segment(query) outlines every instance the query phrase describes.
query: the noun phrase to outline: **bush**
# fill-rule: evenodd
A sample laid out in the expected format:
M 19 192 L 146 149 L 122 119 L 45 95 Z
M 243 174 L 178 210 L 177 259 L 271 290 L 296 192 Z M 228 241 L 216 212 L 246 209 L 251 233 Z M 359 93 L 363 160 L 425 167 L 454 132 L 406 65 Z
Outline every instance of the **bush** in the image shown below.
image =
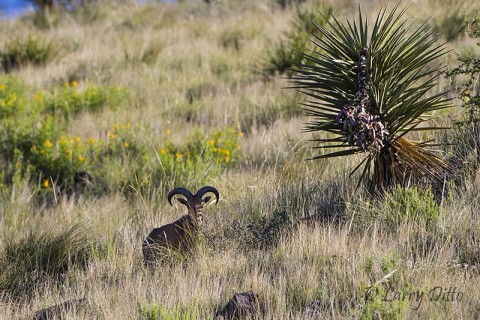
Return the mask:
M 42 91 L 36 93 L 13 77 L 0 78 L 0 149 L 1 155 L 0 160 L 4 165 L 5 170 L 3 177 L 4 181 L 7 185 L 12 183 L 15 173 L 33 182 L 37 182 L 43 191 L 49 191 L 52 179 L 61 190 L 66 190 L 72 186 L 74 174 L 79 171 L 89 169 L 98 159 L 97 155 L 104 155 L 119 149 L 113 144 L 116 140 L 111 143 L 97 143 L 94 138 L 85 140 L 65 134 L 66 128 L 72 115 L 87 111 L 95 112 L 106 106 L 117 106 L 126 95 L 124 89 L 90 86 L 83 91 L 77 90 L 77 82 L 67 83 L 60 87 L 54 87 L 49 94 Z M 120 141 L 124 149 L 129 141 Z
M 286 36 L 285 40 L 276 44 L 273 49 L 268 52 L 268 59 L 263 68 L 263 75 L 270 76 L 276 74 L 283 74 L 292 75 L 294 72 L 293 68 L 298 65 L 307 62 L 304 58 L 306 54 L 311 54 L 311 42 L 308 38 L 315 36 L 319 36 L 313 22 L 323 25 L 327 23 L 331 16 L 332 8 L 323 9 L 315 7 L 311 9 L 296 8 L 295 20 L 290 31 Z M 319 12 L 324 11 L 323 15 Z
M 457 122 L 458 125 L 462 125 L 468 123 L 478 123 L 480 120 L 480 86 L 478 82 L 478 77 L 480 74 L 480 58 L 475 58 L 472 53 L 467 55 L 461 56 L 459 58 L 460 65 L 446 73 L 450 78 L 460 77 L 467 80 L 463 82 L 461 93 L 459 97 L 462 101 L 462 106 L 465 110 L 464 114 L 467 115 L 462 120 Z M 465 23 L 462 29 L 471 39 L 480 39 L 480 10 L 474 17 L 465 19 Z M 480 47 L 480 42 L 476 44 Z
M 439 215 L 439 208 L 435 201 L 433 193 L 429 190 L 422 190 L 416 187 L 403 188 L 398 186 L 390 193 L 386 193 L 383 198 L 383 199 L 374 203 L 370 209 L 376 220 L 380 219 L 389 230 L 396 230 L 399 225 L 406 220 L 421 222 L 421 221 L 425 222 L 427 226 L 433 226 Z
M 223 130 L 218 130 L 209 135 L 204 135 L 200 132 L 195 132 L 181 145 L 177 145 L 170 141 L 165 141 L 158 146 L 156 157 L 153 158 L 146 153 L 141 156 L 137 156 L 134 161 L 136 169 L 134 173 L 129 176 L 130 180 L 121 184 L 132 186 L 134 190 L 140 191 L 143 194 L 149 194 L 151 189 L 164 188 L 168 189 L 173 187 L 182 185 L 199 186 L 207 182 L 210 178 L 218 176 L 239 162 L 241 158 L 239 139 L 243 134 L 232 128 L 227 128 Z
M 478 80 L 480 73 L 480 58 L 476 58 L 471 54 L 458 57 L 461 64 L 445 73 L 453 80 L 459 77 L 462 83 L 459 97 L 462 103 L 463 112 L 462 117 L 455 122 L 454 130 L 445 135 L 445 142 L 450 145 L 450 150 L 452 154 L 451 161 L 457 171 L 455 179 L 462 179 L 475 175 L 477 170 L 480 165 L 480 86 Z M 463 28 L 467 35 L 473 39 L 480 39 L 480 11 L 476 15 L 470 19 L 466 18 Z M 480 47 L 480 42 L 476 44 Z
M 51 42 L 40 39 L 31 36 L 26 39 L 21 39 L 11 40 L 5 44 L 4 49 L 0 53 L 0 67 L 7 73 L 11 72 L 25 65 L 30 64 L 37 66 L 44 65 L 55 57 L 58 53 L 58 48 Z
M 75 80 L 70 83 L 66 82 L 61 86 L 53 87 L 48 95 L 42 91 L 36 96 L 38 104 L 37 106 L 43 109 L 48 113 L 55 116 L 60 115 L 67 119 L 81 112 L 96 112 L 101 111 L 106 105 L 113 109 L 123 100 L 127 97 L 125 90 L 117 87 L 101 87 L 90 85 L 85 90 L 78 90 L 78 84 Z
M 33 227 L 25 234 L 10 238 L 6 237 L 3 250 L 0 254 L 0 268 L 2 272 L 0 276 L 0 291 L 12 297 L 22 297 L 29 298 L 35 292 L 34 288 L 51 280 L 62 281 L 72 267 L 84 267 L 90 257 L 92 242 L 88 234 L 88 230 L 82 225 L 74 225 L 67 229 L 61 230 Z

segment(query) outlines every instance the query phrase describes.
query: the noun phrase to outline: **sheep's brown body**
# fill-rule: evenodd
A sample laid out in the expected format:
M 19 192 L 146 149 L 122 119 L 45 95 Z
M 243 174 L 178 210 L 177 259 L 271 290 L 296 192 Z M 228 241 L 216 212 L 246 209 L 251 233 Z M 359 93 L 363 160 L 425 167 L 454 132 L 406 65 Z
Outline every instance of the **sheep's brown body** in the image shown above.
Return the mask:
M 150 265 L 161 259 L 174 253 L 184 255 L 188 253 L 194 245 L 198 236 L 203 218 L 203 204 L 210 202 L 210 197 L 202 198 L 206 193 L 211 192 L 216 195 L 216 202 L 218 202 L 219 194 L 215 188 L 208 186 L 202 188 L 194 195 L 186 189 L 182 188 L 177 188 L 171 191 L 168 196 L 169 203 L 172 204 L 171 200 L 174 195 L 183 195 L 186 199 L 181 198 L 177 199 L 180 203 L 186 206 L 188 210 L 188 214 L 183 216 L 174 222 L 152 230 L 142 244 L 142 249 L 144 257 L 144 261 L 146 265 Z
M 170 253 L 175 252 L 186 254 L 190 249 L 195 241 L 195 237 L 198 233 L 199 229 L 198 223 L 196 223 L 190 215 L 185 215 L 174 222 L 152 230 L 143 243 L 142 248 L 144 256 L 144 260 L 146 264 L 152 263 L 159 259 L 160 257 L 169 255 Z

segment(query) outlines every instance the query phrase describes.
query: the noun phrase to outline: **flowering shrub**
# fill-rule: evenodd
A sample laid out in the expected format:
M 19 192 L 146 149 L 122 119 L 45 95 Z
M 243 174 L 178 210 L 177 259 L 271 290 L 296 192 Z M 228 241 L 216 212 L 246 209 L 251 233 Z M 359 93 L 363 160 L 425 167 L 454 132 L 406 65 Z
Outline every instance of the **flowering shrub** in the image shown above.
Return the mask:
M 5 78 L 0 77 L 0 136 L 2 140 L 0 145 L 1 159 L 6 165 L 0 185 L 7 185 L 12 182 L 14 176 L 26 179 L 38 186 L 41 196 L 51 192 L 53 184 L 64 192 L 72 189 L 75 173 L 86 171 L 98 178 L 103 185 L 110 187 L 133 190 L 124 186 L 156 188 L 167 183 L 180 184 L 201 182 L 221 174 L 240 160 L 240 149 L 239 140 L 242 135 L 237 130 L 230 128 L 215 131 L 207 136 L 198 130 L 187 139 L 185 143 L 177 144 L 167 139 L 172 130 L 167 129 L 158 144 L 151 144 L 138 137 L 138 131 L 129 123 L 114 123 L 106 133 L 98 136 L 80 137 L 68 135 L 66 132 L 71 116 L 80 112 L 95 112 L 106 106 L 116 106 L 126 95 L 125 91 L 120 89 L 89 86 L 84 90 L 80 90 L 78 84 L 74 81 L 48 91 L 33 91 L 20 82 L 11 77 Z M 121 168 L 120 181 L 115 178 L 109 180 L 110 173 Z
M 132 127 L 131 123 L 127 121 L 127 123 L 123 125 L 118 123 L 114 123 L 111 129 L 108 133 L 106 144 L 103 150 L 112 157 L 120 157 L 124 159 L 127 157 L 132 157 L 141 156 L 147 151 L 147 147 L 144 142 L 137 141 L 136 132 Z
M 212 157 L 216 163 L 221 164 L 230 165 L 235 162 L 239 160 L 240 154 L 239 150 L 240 150 L 239 138 L 243 136 L 243 133 L 236 130 L 232 128 L 228 128 L 224 131 L 215 131 L 210 137 L 207 143 L 206 150 L 206 155 Z
M 30 151 L 29 160 L 32 172 L 39 176 L 43 177 L 43 187 L 48 187 L 48 179 L 49 177 L 55 181 L 59 181 L 62 186 L 67 186 L 71 184 L 74 174 L 86 167 L 87 149 L 84 142 L 78 137 L 63 135 L 56 141 L 51 141 L 47 139 L 42 142 L 38 145 L 33 145 Z
M 145 148 L 147 152 L 141 159 L 137 159 L 136 163 L 138 168 L 130 181 L 125 183 L 134 186 L 135 190 L 147 191 L 152 188 L 164 187 L 168 187 L 172 185 L 188 185 L 202 184 L 207 182 L 209 178 L 215 177 L 221 174 L 240 161 L 241 158 L 239 140 L 243 134 L 232 128 L 227 128 L 223 130 L 218 130 L 209 135 L 205 135 L 200 132 L 195 132 L 187 139 L 185 144 L 178 145 L 169 140 L 160 142 L 157 148 L 157 153 L 155 158 L 148 158 L 149 151 Z M 137 165 L 142 162 L 144 165 Z
M 59 88 L 54 88 L 49 92 L 41 91 L 35 92 L 13 77 L 0 77 L 0 149 L 1 155 L 0 160 L 4 163 L 6 168 L 2 175 L 4 182 L 12 181 L 13 175 L 19 175 L 33 181 L 39 181 L 42 188 L 51 188 L 51 181 L 57 183 L 60 188 L 68 188 L 73 182 L 73 175 L 80 170 L 86 170 L 93 160 L 93 155 L 99 152 L 102 145 L 95 142 L 93 138 L 88 141 L 83 141 L 78 137 L 73 137 L 65 134 L 70 114 L 74 114 L 83 111 L 96 111 L 105 106 L 116 105 L 124 95 L 124 90 L 90 86 L 83 91 L 77 89 L 78 84 L 74 81 L 63 85 Z
M 196 132 L 189 138 L 184 146 L 177 146 L 168 140 L 160 149 L 159 158 L 163 166 L 163 171 L 166 176 L 174 179 L 184 177 L 187 181 L 191 175 L 195 175 L 195 172 L 204 170 L 201 174 L 206 174 L 207 170 L 214 176 L 219 174 L 224 170 L 239 160 L 240 155 L 240 151 L 239 139 L 242 134 L 231 128 L 226 128 L 228 129 L 215 131 L 209 136 L 202 136 L 202 133 Z

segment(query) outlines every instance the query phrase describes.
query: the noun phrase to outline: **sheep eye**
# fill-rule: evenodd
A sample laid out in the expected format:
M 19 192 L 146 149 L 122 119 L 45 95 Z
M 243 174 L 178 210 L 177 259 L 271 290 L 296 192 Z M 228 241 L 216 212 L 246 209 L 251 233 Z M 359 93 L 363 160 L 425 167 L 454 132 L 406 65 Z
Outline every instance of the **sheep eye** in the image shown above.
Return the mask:
M 209 195 L 207 198 L 206 196 L 203 200 L 204 203 L 208 203 L 211 199 L 211 198 Z

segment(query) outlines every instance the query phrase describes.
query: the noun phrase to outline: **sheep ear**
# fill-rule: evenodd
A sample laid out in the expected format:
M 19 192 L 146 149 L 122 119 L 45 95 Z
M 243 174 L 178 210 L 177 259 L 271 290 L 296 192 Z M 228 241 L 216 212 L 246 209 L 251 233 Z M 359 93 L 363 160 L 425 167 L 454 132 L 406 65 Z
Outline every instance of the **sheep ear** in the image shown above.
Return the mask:
M 205 197 L 202 201 L 206 204 L 207 203 L 212 199 L 210 198 L 212 197 L 209 196 Z
M 177 201 L 184 205 L 188 207 L 188 203 L 185 199 L 181 198 L 176 199 L 179 200 Z

